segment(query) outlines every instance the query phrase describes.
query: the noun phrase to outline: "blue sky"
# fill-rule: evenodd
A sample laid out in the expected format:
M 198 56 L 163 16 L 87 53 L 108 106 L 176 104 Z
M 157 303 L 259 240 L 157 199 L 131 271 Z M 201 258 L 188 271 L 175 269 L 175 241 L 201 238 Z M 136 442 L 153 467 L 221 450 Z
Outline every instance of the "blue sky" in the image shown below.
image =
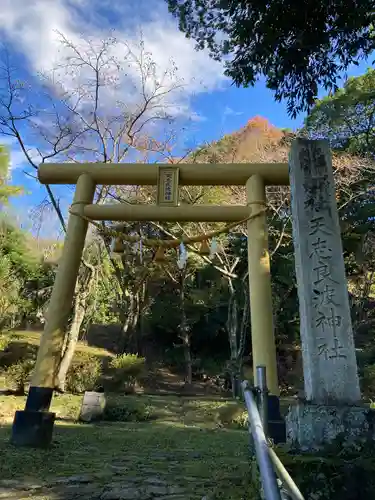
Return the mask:
M 189 41 L 178 31 L 176 22 L 169 14 L 164 0 L 101 0 L 2 0 L 0 15 L 0 31 L 8 46 L 12 60 L 23 71 L 15 76 L 31 80 L 34 89 L 38 87 L 40 81 L 36 75 L 41 71 L 51 74 L 67 56 L 67 49 L 62 47 L 57 31 L 75 44 L 80 44 L 80 36 L 90 37 L 97 45 L 115 30 L 114 34 L 121 43 L 125 41 L 135 47 L 142 35 L 146 51 L 150 51 L 157 67 L 158 78 L 173 62 L 177 68 L 172 77 L 183 83 L 183 89 L 176 93 L 169 104 L 176 121 L 176 130 L 181 129 L 176 150 L 177 155 L 186 147 L 192 147 L 201 143 L 214 140 L 243 126 L 251 118 L 257 115 L 265 116 L 274 126 L 296 129 L 303 123 L 303 115 L 294 120 L 287 116 L 286 103 L 276 103 L 271 92 L 260 81 L 254 88 L 244 89 L 233 87 L 223 76 L 222 66 L 209 58 L 207 54 L 195 51 L 193 42 Z M 31 230 L 35 230 L 31 213 L 34 207 L 39 207 L 45 196 L 45 191 L 36 181 L 25 175 L 24 170 L 32 173 L 17 145 L 8 138 L 0 137 L 0 142 L 9 144 L 12 151 L 12 183 L 24 185 L 28 194 L 14 200 L 13 205 L 21 223 Z M 133 86 L 140 82 L 130 68 L 130 80 L 125 78 L 120 82 L 116 96 L 120 95 L 122 101 L 136 99 Z M 58 224 L 54 215 L 43 214 L 42 236 L 54 236 L 58 230 Z M 72 193 L 72 188 L 60 187 L 55 190 L 66 216 Z M 34 148 L 39 145 L 37 139 L 21 126 L 25 141 L 36 159 Z M 108 92 L 104 97 L 103 107 L 114 108 L 113 95 Z M 363 63 L 349 71 L 349 75 L 358 75 L 364 72 L 368 64 Z M 72 79 L 64 75 L 64 88 L 72 89 Z M 39 105 L 47 106 L 46 101 L 40 100 Z

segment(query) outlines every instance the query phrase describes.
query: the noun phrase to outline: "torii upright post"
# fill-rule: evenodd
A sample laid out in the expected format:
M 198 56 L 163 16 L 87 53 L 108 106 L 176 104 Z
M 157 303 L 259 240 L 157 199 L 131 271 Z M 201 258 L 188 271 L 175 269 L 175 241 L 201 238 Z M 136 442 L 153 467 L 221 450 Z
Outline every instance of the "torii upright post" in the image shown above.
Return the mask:
M 268 233 L 266 212 L 251 220 L 247 222 L 248 241 L 248 259 L 252 347 L 254 383 L 258 387 L 257 372 L 257 366 L 266 366 L 267 384 L 269 392 L 268 401 L 269 431 L 275 442 L 285 442 L 285 426 L 280 414 L 276 348 L 274 334 L 270 261 L 268 243 Z M 251 213 L 257 213 L 266 207 L 266 195 L 264 179 L 257 174 L 249 178 L 246 185 L 247 202 Z
M 63 250 L 50 301 L 44 330 L 41 340 L 37 358 L 24 411 L 17 411 L 14 418 L 12 433 L 12 443 L 19 446 L 27 446 L 44 447 L 51 443 L 55 414 L 49 411 L 62 352 L 65 335 L 65 331 L 71 311 L 75 287 L 86 236 L 88 223 L 80 217 L 75 215 L 70 215 Z M 92 203 L 95 190 L 95 183 L 89 175 L 83 174 L 78 178 L 73 204 L 78 213 L 83 213 L 84 205 Z

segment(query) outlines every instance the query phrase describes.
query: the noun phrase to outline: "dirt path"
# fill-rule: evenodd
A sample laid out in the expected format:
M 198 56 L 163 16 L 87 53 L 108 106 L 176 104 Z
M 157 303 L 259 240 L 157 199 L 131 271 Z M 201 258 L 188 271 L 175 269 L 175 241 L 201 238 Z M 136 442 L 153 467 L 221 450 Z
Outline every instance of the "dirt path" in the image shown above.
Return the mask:
M 19 500 L 27 499 L 32 500 L 148 500 L 156 499 L 163 500 L 199 500 L 211 498 L 209 492 L 214 485 L 199 477 L 187 477 L 181 478 L 173 476 L 173 461 L 169 461 L 169 471 L 165 473 L 145 465 L 139 469 L 139 475 L 129 474 L 126 462 L 112 465 L 113 471 L 112 475 L 71 476 L 46 483 L 26 483 L 15 480 L 0 480 L 0 499 Z

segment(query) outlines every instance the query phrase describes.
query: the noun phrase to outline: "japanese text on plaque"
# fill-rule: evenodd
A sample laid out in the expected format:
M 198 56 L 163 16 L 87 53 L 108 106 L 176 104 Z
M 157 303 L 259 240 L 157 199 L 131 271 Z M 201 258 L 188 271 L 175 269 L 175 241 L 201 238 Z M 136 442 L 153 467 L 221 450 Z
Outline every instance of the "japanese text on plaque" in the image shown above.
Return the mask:
M 164 200 L 167 201 L 172 201 L 172 192 L 173 178 L 173 174 L 170 172 L 165 172 L 164 175 Z

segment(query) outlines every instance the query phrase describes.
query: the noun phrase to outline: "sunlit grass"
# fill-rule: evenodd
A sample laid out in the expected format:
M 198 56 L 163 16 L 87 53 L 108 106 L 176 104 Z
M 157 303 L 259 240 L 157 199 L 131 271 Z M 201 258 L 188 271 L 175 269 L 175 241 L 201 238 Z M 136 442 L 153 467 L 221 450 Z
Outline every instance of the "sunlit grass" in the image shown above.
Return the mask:
M 7 333 L 2 334 L 11 338 L 12 342 L 24 343 L 26 342 L 32 345 L 40 346 L 39 345 L 42 332 L 36 331 L 14 331 Z M 113 357 L 114 354 L 103 348 L 96 347 L 87 345 L 87 343 L 83 342 L 78 342 L 76 349 L 78 351 L 85 352 L 102 357 Z

